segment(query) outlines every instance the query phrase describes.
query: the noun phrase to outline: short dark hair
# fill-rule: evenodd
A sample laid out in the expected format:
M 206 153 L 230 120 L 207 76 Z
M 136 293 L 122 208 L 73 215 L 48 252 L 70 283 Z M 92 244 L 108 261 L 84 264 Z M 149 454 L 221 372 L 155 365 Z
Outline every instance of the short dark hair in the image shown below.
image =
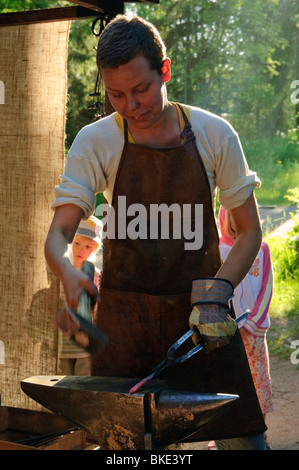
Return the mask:
M 137 16 L 130 18 L 125 15 L 117 15 L 106 27 L 100 36 L 97 49 L 97 64 L 99 68 L 115 68 L 128 62 L 140 55 L 144 56 L 149 62 L 151 69 L 156 70 L 160 75 L 163 63 L 166 58 L 166 47 L 157 29 L 152 24 Z

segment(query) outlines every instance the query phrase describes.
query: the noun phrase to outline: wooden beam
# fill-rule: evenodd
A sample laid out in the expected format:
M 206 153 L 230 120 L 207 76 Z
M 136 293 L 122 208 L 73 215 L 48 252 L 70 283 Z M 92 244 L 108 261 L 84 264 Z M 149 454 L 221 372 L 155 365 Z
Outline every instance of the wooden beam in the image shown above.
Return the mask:
M 114 2 L 107 0 L 109 1 L 101 0 L 70 0 L 71 3 L 76 3 L 74 4 L 80 5 L 84 7 L 97 10 L 98 8 L 103 6 L 103 3 L 110 4 L 110 5 Z M 123 1 L 119 1 L 115 0 L 113 1 L 119 4 L 120 3 L 152 3 L 159 4 L 161 0 L 135 0 L 134 2 L 130 2 L 125 0 Z
M 9 13 L 0 13 L 0 26 L 15 26 L 36 23 L 52 22 L 56 21 L 73 20 L 77 20 L 85 18 L 93 18 L 97 17 L 99 13 L 115 16 L 124 11 L 124 0 L 72 0 L 71 2 L 78 6 L 52 8 L 35 10 L 21 11 Z M 159 4 L 161 0 L 135 0 L 135 3 L 152 3 Z M 130 4 L 134 2 L 126 2 Z
M 114 12 L 115 14 L 122 13 L 124 9 L 124 1 L 122 0 L 71 0 L 71 3 L 82 6 L 83 7 L 94 10 L 98 12 L 105 12 L 109 13 Z
M 99 12 L 94 10 L 89 9 L 78 6 L 73 7 L 55 8 L 49 9 L 31 10 L 19 12 L 9 13 L 4 13 L 0 14 L 0 27 L 7 26 L 16 26 L 29 24 L 36 23 L 42 23 L 58 21 L 71 20 L 77 20 L 85 18 L 94 18 L 98 16 Z

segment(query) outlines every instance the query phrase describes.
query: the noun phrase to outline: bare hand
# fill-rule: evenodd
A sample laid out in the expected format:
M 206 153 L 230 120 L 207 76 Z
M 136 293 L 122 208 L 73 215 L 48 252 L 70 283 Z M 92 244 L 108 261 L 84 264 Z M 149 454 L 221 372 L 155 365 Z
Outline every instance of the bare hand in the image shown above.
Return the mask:
M 99 302 L 99 294 L 97 288 L 87 274 L 75 269 L 70 265 L 67 272 L 64 276 L 62 281 L 64 288 L 65 293 L 66 301 L 70 308 L 76 310 L 78 306 L 79 299 L 84 290 L 89 294 L 93 303 Z

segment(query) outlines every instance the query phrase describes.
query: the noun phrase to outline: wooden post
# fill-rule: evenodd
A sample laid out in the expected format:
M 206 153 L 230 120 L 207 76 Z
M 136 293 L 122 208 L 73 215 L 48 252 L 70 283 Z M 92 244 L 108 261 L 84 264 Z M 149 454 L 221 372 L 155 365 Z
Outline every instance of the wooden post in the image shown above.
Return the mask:
M 65 112 L 67 89 L 67 57 L 69 22 L 54 22 L 52 23 L 4 27 L 0 28 L 0 81 L 3 85 L 2 100 L 0 104 L 0 204 L 1 208 L 0 229 L 0 339 L 5 352 L 0 363 L 0 392 L 2 405 L 30 408 L 39 407 L 21 391 L 20 382 L 24 377 L 56 373 L 57 361 L 57 334 L 53 325 L 53 319 L 59 304 L 59 282 L 47 271 L 44 255 L 44 242 L 53 215 L 50 206 L 54 198 L 54 186 L 59 183 L 59 177 L 64 167 Z

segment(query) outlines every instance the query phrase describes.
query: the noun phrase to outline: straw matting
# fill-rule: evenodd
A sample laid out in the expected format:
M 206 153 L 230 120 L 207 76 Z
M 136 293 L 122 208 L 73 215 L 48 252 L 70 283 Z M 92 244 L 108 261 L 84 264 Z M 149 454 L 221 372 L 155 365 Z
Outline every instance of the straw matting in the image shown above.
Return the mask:
M 52 217 L 50 205 L 53 200 L 54 190 L 64 166 L 64 148 L 65 114 L 67 87 L 67 57 L 69 21 L 16 27 L 0 27 L 0 82 L 2 86 L 0 105 L 0 203 L 1 207 L 0 228 L 0 287 L 0 390 L 2 405 L 36 409 L 36 404 L 21 391 L 20 384 L 21 379 L 36 375 L 55 374 L 57 369 L 57 333 L 53 326 L 53 318 L 59 303 L 59 283 L 48 275 L 44 255 L 44 243 Z

